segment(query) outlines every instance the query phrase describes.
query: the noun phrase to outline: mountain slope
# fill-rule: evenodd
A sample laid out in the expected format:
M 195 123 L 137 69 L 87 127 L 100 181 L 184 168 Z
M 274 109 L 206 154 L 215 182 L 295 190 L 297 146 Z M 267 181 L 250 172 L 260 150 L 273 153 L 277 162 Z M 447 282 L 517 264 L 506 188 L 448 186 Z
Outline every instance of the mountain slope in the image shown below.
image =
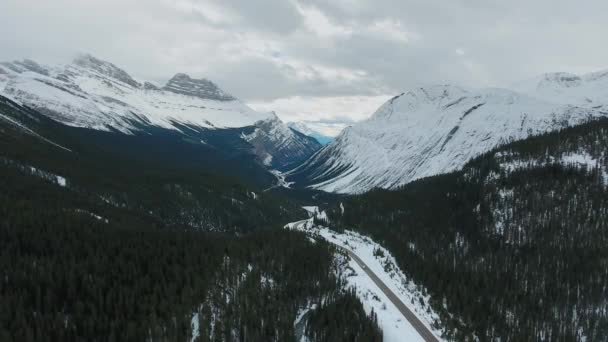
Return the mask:
M 590 119 L 608 115 L 599 109 L 552 103 L 504 89 L 492 89 L 470 90 L 448 85 L 416 89 L 393 98 L 386 103 L 370 118 L 344 130 L 336 140 L 325 147 L 300 166 L 289 173 L 287 179 L 299 185 L 327 191 L 343 193 L 358 193 L 377 187 L 394 188 L 420 178 L 459 169 L 472 158 L 506 141 L 523 139 L 531 135 L 546 132 L 581 123 Z
M 161 88 L 148 82 L 140 82 L 113 64 L 84 54 L 65 66 L 48 67 L 29 60 L 0 64 L 0 93 L 17 102 L 35 109 L 55 120 L 73 127 L 89 128 L 101 131 L 118 131 L 129 135 L 161 128 L 173 130 L 189 137 L 192 131 L 232 130 L 238 139 L 230 139 L 237 142 L 237 149 L 242 148 L 242 142 L 236 141 L 243 135 L 247 135 L 259 123 L 264 126 L 262 130 L 271 131 L 285 131 L 287 126 L 271 114 L 256 112 L 239 100 L 223 91 L 212 82 L 205 79 L 194 79 L 185 74 L 177 74 Z M 271 156 L 277 160 L 268 166 L 284 168 L 288 165 L 300 162 L 308 157 L 319 148 L 318 144 L 294 134 L 288 134 L 279 139 L 266 139 L 265 143 L 250 147 L 260 162 Z M 203 143 L 210 143 L 203 138 Z
M 448 332 L 446 339 L 460 341 L 603 341 L 608 335 L 608 315 L 606 309 L 608 294 L 608 210 L 608 118 L 596 121 L 501 146 L 471 161 L 460 171 L 417 180 L 397 190 L 376 190 L 360 195 L 347 197 L 327 211 L 332 227 L 355 230 L 369 236 L 389 250 L 408 277 L 428 290 L 434 311 L 438 312 Z
M 261 156 L 264 164 L 273 168 L 280 170 L 286 170 L 304 161 L 322 147 L 321 144 L 315 139 L 292 129 L 280 121 L 280 120 L 273 112 L 271 118 L 257 122 L 255 130 L 252 133 L 244 135 L 244 139 L 253 145 L 258 156 Z
M 255 161 L 255 156 L 249 152 L 250 145 L 239 138 L 240 131 L 228 134 L 225 130 L 191 131 L 188 138 L 174 130 L 155 128 L 129 135 L 118 132 L 108 132 L 68 126 L 56 122 L 43 115 L 0 96 L 0 171 L 12 174 L 19 174 L 21 178 L 44 178 L 63 187 L 59 200 L 63 200 L 66 208 L 85 210 L 114 221 L 118 217 L 134 217 L 159 225 L 208 231 L 252 230 L 283 222 L 293 217 L 289 209 L 298 208 L 288 200 L 262 191 L 274 183 L 274 177 Z M 244 148 L 240 151 L 233 147 L 237 144 L 226 139 L 237 139 Z M 201 134 L 215 146 L 198 143 Z M 30 188 L 28 193 L 38 195 L 38 188 Z
M 250 145 L 240 137 L 242 129 L 207 130 L 181 124 L 178 130 L 149 126 L 128 134 L 68 126 L 53 120 L 32 109 L 0 96 L 0 240 L 2 280 L 0 287 L 0 341 L 143 341 L 221 341 L 226 340 L 295 341 L 298 334 L 294 321 L 306 323 L 301 311 L 317 317 L 306 335 L 311 342 L 324 341 L 323 336 L 345 341 L 360 335 L 364 341 L 380 341 L 382 336 L 374 316 L 366 312 L 353 294 L 344 291 L 344 281 L 332 247 L 321 241 L 313 243 L 304 235 L 279 228 L 285 223 L 302 217 L 304 211 L 289 199 L 264 191 L 252 184 L 257 177 L 270 177 L 267 171 L 252 161 L 256 157 L 248 151 Z M 328 327 L 322 323 L 337 312 L 346 317 L 338 328 Z M 239 151 L 229 139 L 237 139 L 247 151 Z M 202 136 L 210 143 L 199 143 Z

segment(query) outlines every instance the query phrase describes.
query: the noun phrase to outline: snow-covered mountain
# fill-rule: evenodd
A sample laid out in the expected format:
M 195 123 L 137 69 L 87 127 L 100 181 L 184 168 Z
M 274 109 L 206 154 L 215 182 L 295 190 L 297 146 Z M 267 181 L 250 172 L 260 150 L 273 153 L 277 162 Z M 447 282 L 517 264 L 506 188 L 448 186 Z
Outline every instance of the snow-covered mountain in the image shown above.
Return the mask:
M 273 168 L 281 170 L 288 169 L 297 165 L 305 160 L 321 148 L 321 144 L 315 139 L 290 128 L 279 119 L 273 111 L 270 118 L 257 122 L 255 130 L 252 133 L 243 135 L 245 139 L 254 146 L 258 155 L 261 156 L 264 164 Z
M 56 120 L 71 126 L 86 127 L 101 130 L 115 129 L 126 132 L 137 129 L 138 124 L 150 124 L 167 128 L 174 128 L 173 122 L 185 123 L 210 128 L 242 127 L 252 125 L 256 122 L 268 118 L 269 114 L 256 112 L 240 101 L 225 93 L 209 80 L 194 80 L 184 74 L 176 74 L 162 89 L 150 83 L 140 83 L 124 71 L 112 64 L 88 55 L 84 55 L 77 58 L 71 63 L 65 66 L 53 67 L 44 66 L 32 61 L 2 63 L 0 67 L 5 70 L 3 94 L 21 103 L 46 112 Z
M 608 115 L 601 107 L 572 105 L 531 96 L 504 89 L 489 89 L 469 90 L 455 86 L 443 85 L 416 89 L 392 98 L 377 110 L 370 118 L 344 130 L 336 140 L 325 147 L 300 166 L 289 172 L 287 179 L 299 185 L 327 191 L 343 193 L 359 193 L 376 187 L 394 188 L 416 179 L 459 169 L 470 159 L 506 141 L 522 139 L 534 134 L 550 131 L 584 122 L 590 119 Z
M 290 128 L 315 139 L 322 145 L 325 145 L 334 140 L 334 138 L 326 135 L 312 128 L 304 122 L 290 122 L 286 124 L 290 127 Z
M 512 86 L 516 90 L 554 103 L 569 104 L 608 111 L 608 70 L 581 75 L 562 72 L 558 73 L 548 73 L 529 80 L 518 82 Z
M 57 66 L 47 66 L 28 60 L 0 63 L 0 93 L 18 103 L 29 106 L 66 125 L 108 131 L 113 129 L 129 135 L 146 127 L 160 127 L 180 131 L 187 127 L 206 130 L 242 128 L 255 126 L 259 123 L 264 131 L 272 132 L 291 132 L 287 126 L 272 114 L 257 112 L 238 99 L 220 89 L 217 85 L 207 79 L 194 79 L 183 73 L 177 74 L 163 86 L 137 80 L 113 64 L 88 55 L 82 55 L 67 65 Z M 277 162 L 267 164 L 279 168 L 305 159 L 321 146 L 295 134 L 284 134 L 279 138 L 266 139 L 265 144 L 257 143 L 252 149 L 262 162 L 273 157 Z M 248 130 L 241 135 L 249 134 Z

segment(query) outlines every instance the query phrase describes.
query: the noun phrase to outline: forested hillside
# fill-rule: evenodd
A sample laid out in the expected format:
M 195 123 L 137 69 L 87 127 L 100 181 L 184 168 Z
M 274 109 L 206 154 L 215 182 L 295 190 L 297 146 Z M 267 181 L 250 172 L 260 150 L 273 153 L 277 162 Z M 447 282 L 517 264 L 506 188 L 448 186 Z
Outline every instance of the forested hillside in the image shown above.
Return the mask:
M 93 340 L 113 341 L 174 340 L 185 341 L 198 327 L 199 341 L 295 341 L 294 321 L 298 310 L 325 300 L 338 310 L 359 317 L 368 324 L 363 326 L 350 322 L 333 334 L 381 336 L 377 324 L 367 317 L 361 306 L 353 306 L 351 295 L 343 292 L 333 261 L 333 248 L 320 242 L 314 244 L 301 234 L 278 230 L 268 230 L 237 238 L 225 234 L 173 231 L 151 228 L 144 220 L 103 221 L 86 212 L 74 213 L 64 208 L 64 203 L 56 201 L 46 203 L 12 196 L 3 192 L 0 199 L 0 265 L 2 280 L 0 284 L 0 341 L 60 341 Z M 40 184 L 42 191 L 53 191 L 51 184 Z M 330 328 L 318 326 L 319 330 L 308 332 L 311 336 Z M 311 341 L 327 341 L 314 337 Z
M 378 341 L 382 334 L 373 318 L 367 316 L 360 305 L 355 305 L 351 294 L 345 291 L 331 245 L 320 242 L 312 243 L 305 235 L 281 230 L 282 224 L 305 214 L 283 195 L 264 192 L 254 177 L 236 177 L 239 156 L 226 157 L 170 135 L 134 136 L 72 128 L 57 124 L 29 109 L 1 98 L 0 110 L 0 341 L 185 341 L 197 336 L 197 341 L 293 341 L 297 338 L 294 324 L 298 311 L 316 306 L 321 318 L 328 306 L 360 319 L 342 325 L 340 330 L 317 324 L 318 331 L 305 331 L 312 341 L 326 341 L 324 331 L 346 342 L 350 336 L 373 336 Z M 219 161 L 227 171 L 220 173 L 212 161 Z M 253 176 L 255 170 L 240 170 Z
M 229 155 L 214 148 L 206 148 L 200 144 L 191 144 L 181 136 L 160 128 L 153 134 L 129 135 L 70 127 L 56 123 L 27 108 L 19 106 L 7 99 L 0 98 L 0 169 L 12 169 L 34 176 L 58 176 L 64 179 L 67 196 L 72 202 L 70 209 L 88 210 L 100 215 L 110 207 L 121 208 L 133 215 L 143 216 L 159 225 L 209 231 L 248 231 L 265 224 L 281 224 L 294 217 L 293 209 L 298 208 L 284 197 L 279 197 L 263 192 L 264 187 L 272 185 L 271 175 L 255 165 L 253 156 L 247 154 Z M 36 185 L 31 188 L 24 188 L 21 193 L 41 195 Z M 208 138 L 219 132 L 210 132 Z M 228 139 L 216 137 L 220 142 Z
M 369 235 L 391 251 L 406 274 L 427 289 L 433 299 L 432 305 L 449 332 L 448 339 L 459 341 L 479 340 L 484 341 L 603 341 L 608 335 L 608 250 L 608 120 L 601 120 L 508 144 L 477 158 L 466 165 L 462 171 L 419 180 L 394 191 L 377 190 L 363 195 L 353 196 L 330 209 L 330 222 L 339 229 L 353 229 Z

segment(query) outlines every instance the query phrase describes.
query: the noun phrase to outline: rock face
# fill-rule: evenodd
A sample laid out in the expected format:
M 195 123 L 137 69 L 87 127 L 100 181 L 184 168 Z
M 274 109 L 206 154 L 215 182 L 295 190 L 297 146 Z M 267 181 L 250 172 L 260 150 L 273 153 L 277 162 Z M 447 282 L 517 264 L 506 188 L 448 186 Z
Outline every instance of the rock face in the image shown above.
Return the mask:
M 273 112 L 271 118 L 256 123 L 256 129 L 250 134 L 244 136 L 245 139 L 252 144 L 263 163 L 272 168 L 282 171 L 300 164 L 321 148 L 321 144 L 315 139 L 305 135 L 290 128 L 279 119 Z
M 455 86 L 446 85 L 415 89 L 393 98 L 380 107 L 372 117 L 344 130 L 335 141 L 329 144 L 300 166 L 288 173 L 287 180 L 305 187 L 340 193 L 360 193 L 376 187 L 394 188 L 420 178 L 448 172 L 459 169 L 469 160 L 507 141 L 523 139 L 531 135 L 546 132 L 581 123 L 590 119 L 608 115 L 600 109 L 551 102 L 505 89 L 468 90 Z
M 214 83 L 206 79 L 192 79 L 187 74 L 179 73 L 172 77 L 163 88 L 163 90 L 185 95 L 206 99 L 220 101 L 230 101 L 237 100 L 232 96 L 224 92 Z
M 146 81 L 145 83 L 144 81 L 143 88 L 146 90 L 148 90 L 157 91 L 161 89 L 154 84 Z

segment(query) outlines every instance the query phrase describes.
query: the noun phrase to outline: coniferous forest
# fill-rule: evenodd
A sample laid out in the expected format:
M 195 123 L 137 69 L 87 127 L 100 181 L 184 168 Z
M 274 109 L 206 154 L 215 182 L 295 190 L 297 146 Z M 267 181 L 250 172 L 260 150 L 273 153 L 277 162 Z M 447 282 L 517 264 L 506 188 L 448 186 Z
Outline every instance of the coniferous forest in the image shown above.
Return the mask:
M 473 160 L 461 171 L 420 180 L 409 184 L 396 191 L 377 190 L 343 199 L 344 210 L 337 205 L 330 208 L 330 223 L 342 229 L 353 229 L 368 235 L 391 251 L 403 271 L 431 295 L 433 309 L 441 315 L 441 324 L 447 331 L 446 339 L 460 341 L 605 341 L 608 335 L 608 249 L 608 176 L 604 171 L 608 165 L 608 120 L 602 120 L 507 144 Z
M 201 150 L 168 134 L 159 143 L 145 136 L 123 136 L 124 141 L 115 144 L 117 133 L 82 130 L 56 124 L 32 110 L 3 99 L 0 109 L 4 115 L 36 129 L 35 134 L 10 121 L 0 121 L 0 333 L 0 341 L 185 341 L 197 336 L 196 341 L 293 341 L 299 338 L 293 323 L 300 311 L 309 308 L 316 319 L 304 332 L 310 341 L 350 340 L 351 335 L 381 341 L 381 332 L 373 316 L 368 316 L 352 293 L 345 290 L 334 256 L 334 248 L 322 241 L 312 242 L 304 234 L 282 230 L 282 225 L 305 214 L 297 204 L 280 195 L 268 193 L 249 178 L 214 171 L 208 160 L 229 164 L 240 160 L 221 160 L 210 151 Z M 355 319 L 341 321 L 339 327 L 327 323 L 327 316 L 337 311 Z M 175 144 L 186 156 L 162 155 L 165 144 Z M 146 148 L 159 151 L 158 159 L 138 154 Z
M 608 120 L 602 120 L 504 145 L 471 161 L 460 171 L 419 180 L 394 191 L 376 190 L 360 195 L 340 197 L 329 194 L 267 190 L 271 183 L 241 155 L 229 157 L 171 133 L 132 135 L 67 127 L 53 122 L 33 110 L 1 98 L 0 111 L 13 121 L 0 121 L 0 321 L 0 341 L 95 341 L 188 340 L 195 337 L 200 341 L 291 341 L 306 336 L 309 341 L 380 341 L 383 337 L 374 313 L 367 314 L 353 291 L 346 291 L 333 246 L 281 228 L 285 223 L 303 218 L 302 205 L 312 200 L 326 203 L 332 228 L 357 230 L 389 249 L 403 272 L 427 293 L 448 341 L 603 341 L 608 334 L 608 253 L 608 174 Z M 308 310 L 304 324 L 293 324 L 303 310 Z M 24 124 L 36 131 L 23 130 Z

